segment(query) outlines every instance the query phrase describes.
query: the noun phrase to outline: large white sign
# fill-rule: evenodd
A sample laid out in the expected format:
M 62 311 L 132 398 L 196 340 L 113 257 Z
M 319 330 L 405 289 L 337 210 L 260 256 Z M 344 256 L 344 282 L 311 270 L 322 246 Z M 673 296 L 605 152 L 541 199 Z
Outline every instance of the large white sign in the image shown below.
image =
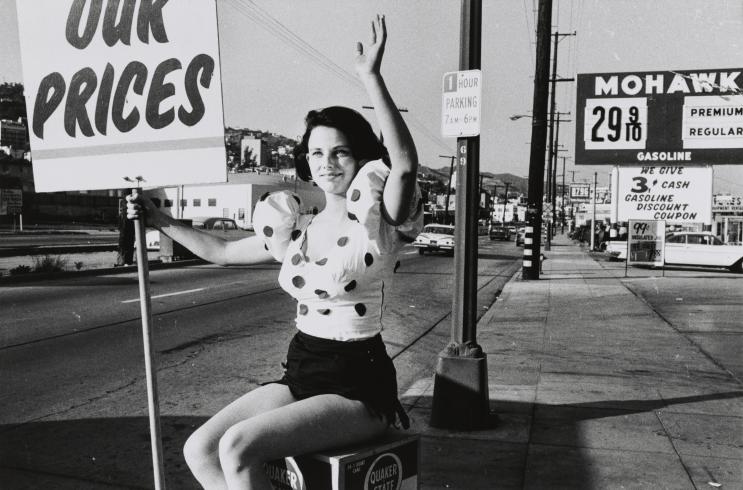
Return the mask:
M 707 167 L 670 166 L 618 167 L 618 198 L 617 203 L 618 221 L 641 220 L 664 220 L 670 223 L 711 223 L 712 185 L 712 167 Z
M 130 185 L 123 178 L 141 176 L 146 186 L 215 182 L 226 181 L 224 133 L 215 0 L 137 1 L 35 0 L 16 2 L 36 191 L 49 191 L 122 188 Z
M 480 135 L 482 79 L 482 75 L 480 69 L 445 73 L 443 77 L 442 106 L 442 136 L 447 137 L 465 137 L 476 136 Z

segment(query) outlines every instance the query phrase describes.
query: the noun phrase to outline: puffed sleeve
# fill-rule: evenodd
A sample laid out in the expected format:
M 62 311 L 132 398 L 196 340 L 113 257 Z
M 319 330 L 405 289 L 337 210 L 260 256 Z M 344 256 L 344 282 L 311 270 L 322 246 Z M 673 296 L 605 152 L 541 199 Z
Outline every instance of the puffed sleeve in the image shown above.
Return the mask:
M 380 160 L 376 160 L 367 163 L 361 168 L 351 184 L 347 192 L 347 207 L 350 217 L 360 222 L 366 229 L 370 239 L 377 241 L 381 253 L 394 253 L 407 243 L 412 243 L 423 227 L 423 206 L 420 189 L 417 184 L 409 206 L 408 218 L 402 223 L 396 226 L 387 222 L 382 215 L 382 201 L 384 186 L 390 172 L 389 168 Z
M 297 228 L 299 220 L 301 201 L 298 195 L 288 191 L 278 191 L 264 194 L 256 204 L 253 216 L 253 223 L 255 234 L 262 238 L 269 253 L 278 261 L 283 261 L 288 246 L 292 238 L 296 238 L 296 234 L 301 233 Z

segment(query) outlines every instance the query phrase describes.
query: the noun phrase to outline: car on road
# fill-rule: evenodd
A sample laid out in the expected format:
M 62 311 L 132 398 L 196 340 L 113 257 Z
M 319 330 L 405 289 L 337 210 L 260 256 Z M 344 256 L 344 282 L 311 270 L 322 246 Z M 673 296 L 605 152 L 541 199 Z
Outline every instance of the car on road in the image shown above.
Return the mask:
M 441 224 L 427 224 L 412 244 L 418 249 L 419 254 L 423 255 L 427 251 L 441 251 L 453 254 L 454 250 L 454 226 Z
M 494 224 L 490 226 L 489 233 L 489 239 L 493 240 L 497 239 L 509 241 L 511 237 L 511 230 L 507 226 L 498 224 Z
M 223 238 L 229 241 L 238 240 L 255 234 L 250 231 L 240 228 L 234 220 L 230 218 L 216 217 L 195 217 L 189 219 L 193 228 L 203 231 L 211 235 Z M 151 230 L 146 233 L 146 238 L 147 250 L 160 250 L 160 232 L 156 230 Z
M 684 265 L 706 267 L 721 267 L 737 272 L 743 272 L 743 245 L 732 245 L 724 244 L 720 239 L 710 232 L 674 232 L 666 235 L 664 251 L 664 263 L 668 265 Z M 612 259 L 626 260 L 627 254 L 627 241 L 607 241 L 606 252 Z

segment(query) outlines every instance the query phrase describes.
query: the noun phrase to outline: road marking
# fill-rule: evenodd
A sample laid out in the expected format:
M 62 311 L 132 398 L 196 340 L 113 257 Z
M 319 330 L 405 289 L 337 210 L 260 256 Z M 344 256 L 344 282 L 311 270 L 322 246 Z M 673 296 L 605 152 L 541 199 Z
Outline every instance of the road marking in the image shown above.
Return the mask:
M 194 289 L 170 293 L 153 296 L 151 296 L 151 299 L 156 299 L 164 297 L 172 296 L 191 293 L 202 291 L 205 289 L 203 288 Z M 122 303 L 129 303 L 136 302 L 140 301 L 140 298 L 122 301 Z

